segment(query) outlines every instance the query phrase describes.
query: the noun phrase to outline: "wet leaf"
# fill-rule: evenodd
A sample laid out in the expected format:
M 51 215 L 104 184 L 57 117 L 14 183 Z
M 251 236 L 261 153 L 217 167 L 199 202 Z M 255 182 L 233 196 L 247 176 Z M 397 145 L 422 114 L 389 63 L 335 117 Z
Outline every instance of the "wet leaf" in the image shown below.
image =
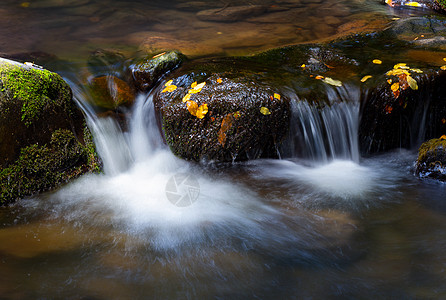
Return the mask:
M 188 111 L 194 116 L 196 116 L 197 113 L 198 105 L 195 101 L 187 101 L 186 103 Z
M 222 78 L 218 78 L 217 81 L 217 83 L 222 83 Z
M 233 114 L 229 113 L 223 119 L 221 125 L 221 127 L 218 133 L 218 142 L 223 146 L 225 145 L 226 139 L 227 138 L 226 133 L 232 126 L 234 118 L 233 119 Z
M 382 61 L 378 59 L 374 59 L 372 62 L 375 64 L 382 64 Z
M 361 82 L 364 82 L 373 77 L 371 75 L 367 75 L 365 76 L 361 79 Z
M 421 4 L 417 2 L 411 1 L 413 2 L 409 2 L 405 3 L 406 6 L 419 7 L 421 7 Z
M 446 70 L 446 65 L 442 66 L 439 68 L 442 70 Z
M 303 64 L 302 63 L 301 68 L 305 68 L 306 66 L 307 65 Z
M 168 92 L 172 92 L 177 89 L 177 86 L 173 85 L 168 85 L 170 86 L 165 87 L 162 92 L 163 93 Z
M 165 87 L 172 85 L 173 81 L 174 80 L 170 80 L 165 83 Z
M 395 65 L 394 64 L 394 69 L 401 69 L 408 68 L 406 63 L 399 63 Z
M 400 86 L 398 82 L 394 83 L 391 85 L 391 90 L 394 92 L 398 90 L 399 90 L 399 88 Z
M 23 2 L 19 5 L 24 8 L 28 8 L 30 6 L 30 2 Z
M 156 58 L 161 56 L 165 54 L 166 54 L 166 52 L 162 52 L 162 53 L 156 55 L 151 58 Z
M 443 135 L 439 138 L 442 140 L 446 140 L 446 135 Z
M 314 78 L 319 80 L 324 78 L 324 76 L 318 75 Z
M 274 98 L 280 100 L 281 98 L 280 94 L 274 93 Z
M 191 88 L 195 88 L 197 86 L 197 82 L 196 81 L 191 84 Z
M 261 107 L 260 110 L 260 112 L 264 115 L 270 115 L 271 113 L 269 109 L 265 107 Z
M 339 86 L 338 87 L 342 86 L 342 82 L 338 80 L 333 79 L 329 77 L 326 77 L 323 81 L 328 84 L 335 86 Z
M 199 106 L 196 113 L 196 117 L 200 119 L 203 119 L 204 117 L 208 112 L 208 108 L 207 104 L 203 104 Z
M 446 58 L 443 58 L 444 61 L 446 61 Z
M 407 82 L 412 90 L 418 90 L 418 86 L 416 80 L 411 77 L 412 76 L 407 76 Z
M 422 73 L 424 72 L 420 69 L 414 68 L 416 69 L 410 69 L 410 71 L 417 73 Z
M 182 101 L 183 103 L 189 101 L 191 96 L 192 95 L 188 93 L 188 94 L 185 95 L 182 99 Z
M 396 100 L 398 98 L 400 94 L 400 90 L 395 90 L 397 91 L 393 91 L 393 94 Z
M 218 137 L 217 137 L 219 144 L 220 144 L 224 147 L 226 140 L 226 134 L 220 129 L 218 133 Z
M 202 89 L 197 89 L 193 88 L 195 89 L 190 89 L 188 92 L 188 94 L 195 94 L 201 92 Z

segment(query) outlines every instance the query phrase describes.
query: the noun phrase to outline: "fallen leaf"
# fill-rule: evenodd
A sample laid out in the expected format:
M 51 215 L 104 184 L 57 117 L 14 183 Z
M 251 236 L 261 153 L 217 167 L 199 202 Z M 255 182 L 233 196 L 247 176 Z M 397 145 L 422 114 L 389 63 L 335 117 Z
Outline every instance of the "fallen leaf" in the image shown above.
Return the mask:
M 223 119 L 221 123 L 221 127 L 218 133 L 218 142 L 223 146 L 225 145 L 226 139 L 227 138 L 226 133 L 232 126 L 233 120 L 233 114 L 229 113 Z
M 199 106 L 196 113 L 196 117 L 200 119 L 203 119 L 204 117 L 208 112 L 208 108 L 207 104 L 203 104 Z
M 446 70 L 446 65 L 442 66 L 439 68 L 442 70 Z
M 319 80 L 324 78 L 324 76 L 318 75 L 314 78 Z
M 417 2 L 412 2 L 414 1 L 405 3 L 406 6 L 419 7 L 421 7 L 421 4 Z
M 196 81 L 191 84 L 191 88 L 195 88 L 197 86 L 197 82 Z
M 174 80 L 170 80 L 165 83 L 165 87 L 172 85 L 173 81 Z
M 398 88 L 400 87 L 398 82 L 394 83 L 391 85 L 391 90 L 394 92 L 400 89 Z
M 392 84 L 392 79 L 389 79 L 387 80 L 388 84 Z
M 218 78 L 217 81 L 217 83 L 222 83 L 222 79 L 220 78 Z
M 30 6 L 30 2 L 24 2 L 19 5 L 24 8 L 28 8 Z
M 274 98 L 280 100 L 281 98 L 280 94 L 274 93 Z
M 200 89 L 200 90 L 205 86 L 206 82 L 201 82 L 203 83 L 197 84 L 196 86 L 192 87 L 197 90 Z
M 440 121 L 442 121 L 442 124 L 446 124 L 446 119 L 444 118 Z
M 187 101 L 186 103 L 188 111 L 194 116 L 196 116 L 197 113 L 198 105 L 195 101 Z
M 411 77 L 412 76 L 407 76 L 407 82 L 412 90 L 418 90 L 418 86 L 416 80 Z
M 382 61 L 378 59 L 374 59 L 372 62 L 375 64 L 382 64 Z
M 443 135 L 439 138 L 442 140 L 446 140 L 446 135 Z
M 443 58 L 444 61 L 446 61 L 446 58 Z
M 195 89 L 190 89 L 188 92 L 188 94 L 195 94 L 201 92 L 202 89 L 197 89 L 193 88 Z
M 395 65 L 394 64 L 394 69 L 402 69 L 406 67 L 408 68 L 406 63 L 399 63 Z
M 414 68 L 416 69 L 410 69 L 410 71 L 417 73 L 422 73 L 424 72 L 420 69 Z
M 237 111 L 233 113 L 234 118 L 237 119 L 240 117 L 241 117 L 241 115 L 240 111 Z
M 264 115 L 270 115 L 271 113 L 269 109 L 265 107 L 261 107 L 260 110 L 260 112 Z
M 333 79 L 329 77 L 326 77 L 323 81 L 328 84 L 335 86 L 339 86 L 338 87 L 342 86 L 342 82 L 338 80 Z
M 305 68 L 306 66 L 307 65 L 303 64 L 302 63 L 301 68 Z
M 365 76 L 361 79 L 361 82 L 364 82 L 373 77 L 371 75 L 367 75 Z
M 168 92 L 172 92 L 177 89 L 177 86 L 173 85 L 168 85 L 170 86 L 165 87 L 162 92 L 163 93 Z
M 192 95 L 188 93 L 188 94 L 185 95 L 182 99 L 182 101 L 183 103 L 189 101 L 191 96 Z
M 385 108 L 385 110 L 386 114 L 390 114 L 392 112 L 393 108 L 391 106 L 387 105 Z

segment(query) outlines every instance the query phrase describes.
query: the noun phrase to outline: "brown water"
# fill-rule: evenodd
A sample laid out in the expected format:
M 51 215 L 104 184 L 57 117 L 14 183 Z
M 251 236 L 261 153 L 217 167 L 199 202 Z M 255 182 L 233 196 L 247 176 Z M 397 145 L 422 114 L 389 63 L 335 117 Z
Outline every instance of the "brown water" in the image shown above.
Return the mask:
M 412 167 L 416 157 L 415 152 L 403 151 L 353 161 L 340 159 L 320 166 L 304 160 L 262 161 L 237 164 L 229 168 L 216 170 L 211 166 L 198 166 L 176 159 L 165 148 L 153 147 L 153 141 L 141 148 L 128 141 L 135 159 L 127 169 L 100 175 L 88 175 L 54 192 L 20 201 L 14 206 L 0 209 L 0 299 L 442 299 L 446 298 L 446 185 L 414 178 Z M 10 54 L 42 51 L 68 60 L 85 62 L 91 51 L 101 48 L 119 49 L 130 56 L 150 45 L 161 48 L 172 44 L 191 55 L 216 55 L 249 54 L 273 47 L 326 38 L 333 35 L 385 26 L 397 12 L 370 1 L 326 1 L 316 0 L 238 1 L 237 4 L 262 4 L 269 8 L 268 12 L 229 23 L 199 21 L 195 15 L 199 10 L 232 6 L 234 1 L 143 1 L 43 0 L 19 1 L 5 0 L 0 3 L 0 52 Z M 167 182 L 178 173 L 192 174 L 199 183 L 199 196 L 190 207 L 175 207 L 166 196 Z M 113 130 L 112 124 L 104 124 L 109 149 L 128 140 L 142 140 L 144 136 L 159 139 L 155 126 L 138 119 L 151 114 L 141 109 L 128 136 Z M 125 154 L 115 153 L 107 164 L 118 164 Z M 142 130 L 137 124 L 147 124 Z

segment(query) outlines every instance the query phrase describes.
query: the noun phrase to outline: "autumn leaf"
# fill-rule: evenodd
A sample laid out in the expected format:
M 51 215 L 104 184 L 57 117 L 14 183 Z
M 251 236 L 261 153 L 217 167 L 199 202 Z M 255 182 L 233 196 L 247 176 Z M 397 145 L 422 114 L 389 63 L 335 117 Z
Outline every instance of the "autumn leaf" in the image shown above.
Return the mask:
M 409 69 L 409 68 L 406 63 L 399 63 L 395 65 L 394 64 L 394 69 Z
M 221 125 L 221 127 L 218 133 L 218 142 L 223 146 L 225 145 L 226 139 L 227 138 L 226 133 L 232 126 L 234 118 L 232 113 L 228 113 L 223 119 Z
M 335 86 L 339 86 L 338 87 L 342 86 L 342 82 L 338 80 L 333 79 L 329 77 L 326 77 L 323 81 L 328 84 Z
M 388 84 L 392 84 L 392 79 L 389 79 L 387 80 Z
M 400 83 L 396 82 L 391 85 L 391 90 L 394 92 L 398 90 L 399 90 L 400 85 L 398 84 Z
M 169 85 L 167 86 L 163 89 L 162 93 L 168 92 L 172 92 L 177 89 L 177 86 L 173 85 Z
M 444 61 L 446 61 L 446 58 L 443 58 Z
M 156 55 L 151 58 L 157 58 L 165 54 L 166 54 L 166 52 L 162 52 L 162 53 Z
M 446 65 L 442 66 L 439 68 L 442 70 L 446 70 Z
M 318 75 L 314 78 L 319 80 L 324 78 L 324 76 Z
M 196 81 L 191 84 L 191 88 L 195 88 L 197 86 L 197 82 Z
M 203 119 L 204 117 L 208 112 L 208 108 L 207 104 L 203 104 L 199 106 L 196 113 L 196 117 L 200 119 Z
M 443 135 L 439 138 L 442 140 L 446 140 L 446 135 Z
M 269 109 L 265 107 L 261 107 L 260 110 L 260 112 L 264 115 L 270 115 L 271 113 Z
M 165 83 L 165 87 L 172 85 L 173 81 L 174 80 L 170 80 Z
M 361 79 L 361 82 L 364 82 L 373 77 L 371 75 L 367 75 L 365 76 Z
M 423 71 L 419 69 L 415 69 L 417 68 L 413 69 L 410 69 L 410 71 L 417 73 L 423 73 Z
M 198 85 L 194 86 L 194 89 L 198 90 L 199 88 L 200 90 L 205 86 L 206 82 L 201 82 L 203 83 L 197 84 Z
M 374 59 L 372 62 L 375 64 L 382 64 L 382 61 L 378 59 Z
M 304 69 L 306 66 L 305 64 L 302 64 L 301 67 L 302 68 Z
M 418 86 L 416 80 L 411 77 L 412 76 L 407 76 L 407 82 L 412 90 L 418 90 Z
M 412 2 L 408 2 L 403 5 L 409 6 L 416 7 L 421 7 L 421 4 L 417 2 L 411 1 Z
M 19 5 L 24 8 L 28 8 L 30 6 L 30 2 L 24 2 Z
M 198 107 L 198 104 L 194 101 L 187 101 L 186 104 L 187 108 L 191 115 L 196 116 Z
M 217 83 L 222 83 L 222 78 L 218 78 L 217 81 Z
M 183 103 L 189 101 L 191 96 L 192 95 L 188 93 L 188 94 L 185 95 L 182 99 L 182 101 Z
M 385 110 L 386 114 L 390 114 L 392 112 L 393 108 L 391 106 L 387 105 L 385 108 Z
M 395 91 L 393 91 L 393 94 L 396 100 L 398 98 L 400 94 L 400 90 L 399 89 Z
M 274 98 L 280 100 L 281 98 L 280 94 L 274 93 Z

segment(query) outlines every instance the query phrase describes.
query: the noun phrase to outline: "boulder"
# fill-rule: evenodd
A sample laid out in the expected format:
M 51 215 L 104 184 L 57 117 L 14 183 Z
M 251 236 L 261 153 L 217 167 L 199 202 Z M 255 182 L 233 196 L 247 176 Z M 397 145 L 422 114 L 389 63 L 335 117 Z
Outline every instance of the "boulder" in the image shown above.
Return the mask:
M 442 138 L 436 139 L 432 139 L 422 144 L 419 149 L 418 159 L 417 159 L 415 172 L 419 177 L 424 178 L 429 178 L 436 179 L 442 181 L 446 181 L 446 137 L 442 136 Z
M 114 76 L 101 76 L 99 77 L 93 78 L 87 86 L 89 93 L 88 93 L 91 104 L 105 110 L 115 110 L 122 106 L 126 107 L 130 107 L 133 103 L 135 98 L 135 94 L 128 84 L 124 81 Z
M 154 56 L 150 55 L 142 59 L 130 66 L 130 68 L 133 78 L 133 82 L 136 89 L 142 91 L 146 91 L 153 87 L 157 81 L 164 76 L 169 72 L 179 67 L 187 58 L 181 53 L 177 51 L 169 51 Z
M 71 90 L 67 83 L 57 74 L 31 64 L 24 64 L 9 60 L 0 58 L 0 186 L 1 190 L 0 205 L 4 205 L 22 197 L 36 193 L 56 186 L 69 178 L 75 177 L 91 167 L 89 157 L 95 151 L 89 152 L 79 141 L 85 142 L 85 128 L 83 116 L 73 100 Z M 34 178 L 38 181 L 43 179 L 44 183 L 35 183 Z

